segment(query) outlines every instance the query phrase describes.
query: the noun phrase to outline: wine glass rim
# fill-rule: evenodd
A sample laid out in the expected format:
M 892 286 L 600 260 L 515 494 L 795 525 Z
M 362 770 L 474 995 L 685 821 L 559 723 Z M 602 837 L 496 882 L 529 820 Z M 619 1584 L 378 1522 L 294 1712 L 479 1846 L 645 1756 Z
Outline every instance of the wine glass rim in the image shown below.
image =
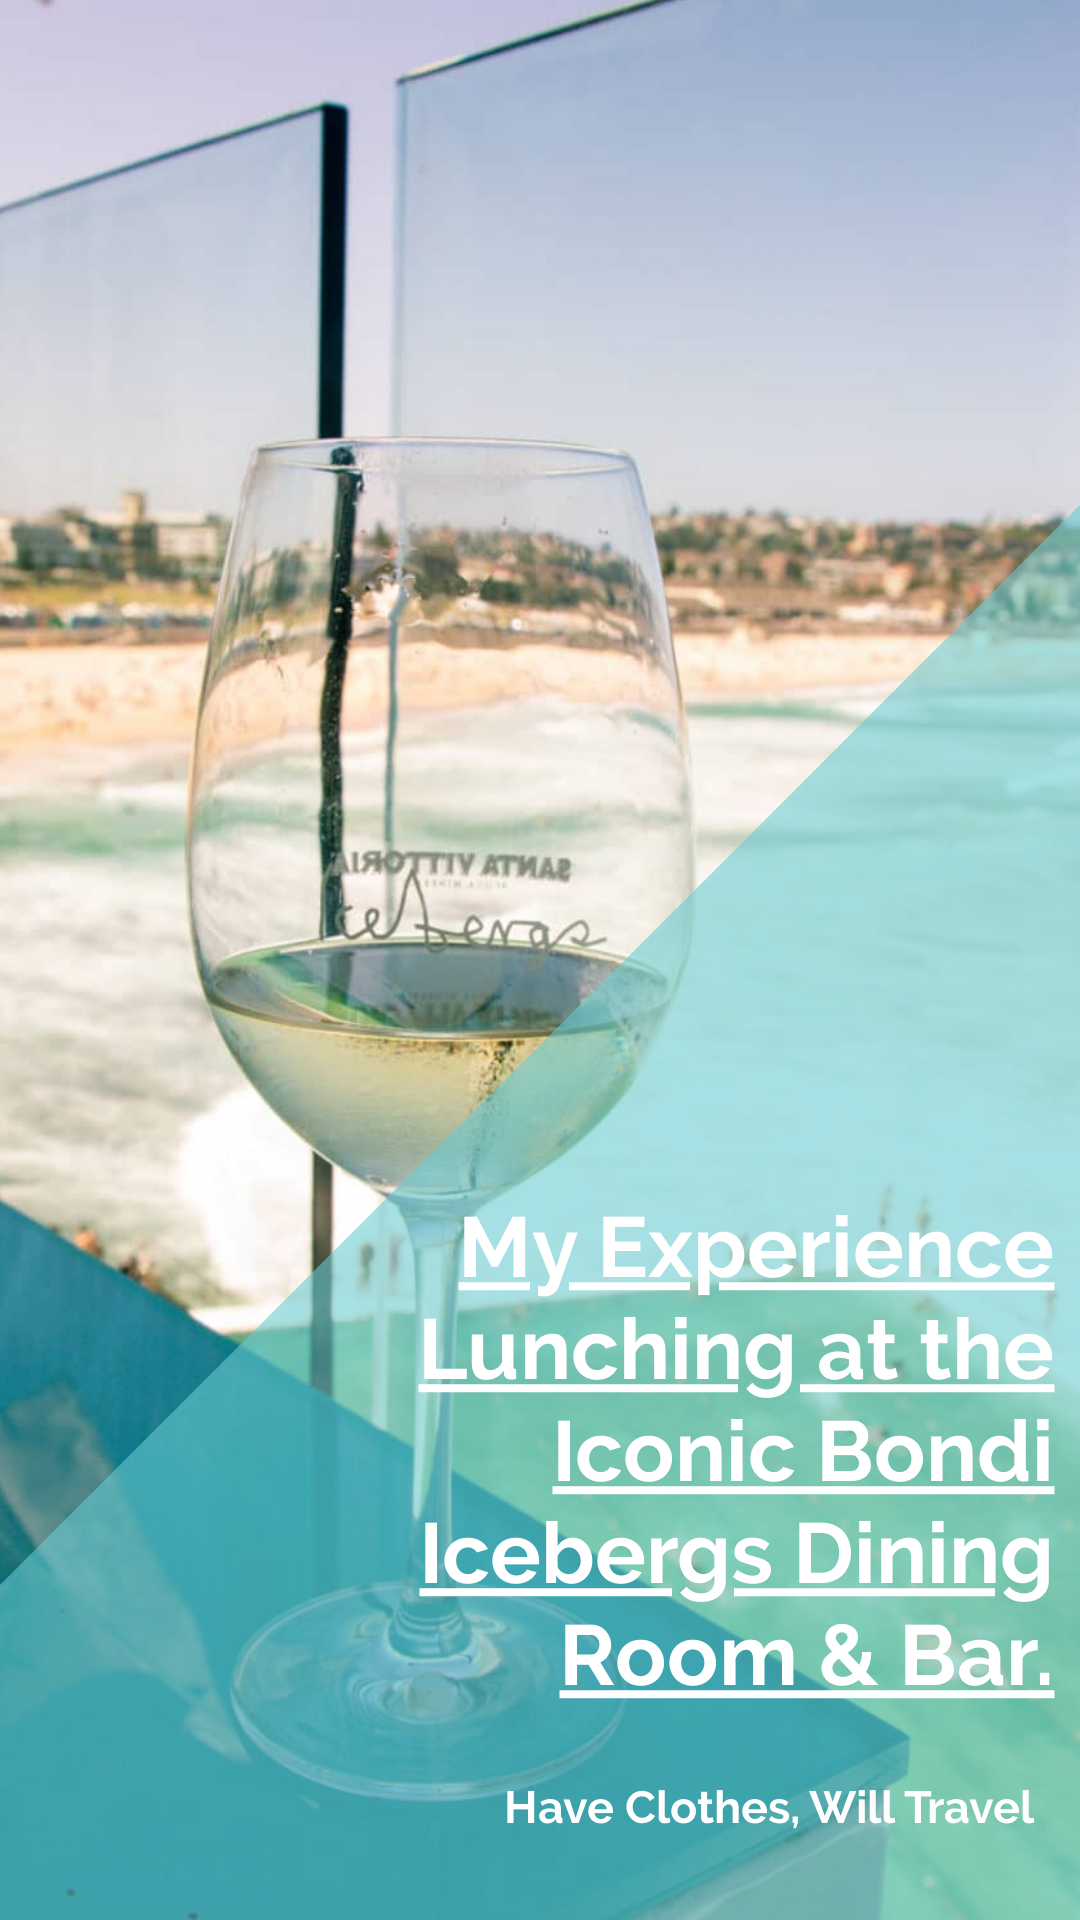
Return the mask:
M 553 477 L 569 473 L 634 470 L 633 456 L 622 450 L 536 439 L 456 436 L 340 436 L 263 443 L 256 448 L 254 458 L 272 460 L 284 464 L 331 470 L 337 466 L 330 455 L 345 446 L 356 456 L 363 455 L 369 466 L 381 456 L 396 458 L 414 451 L 417 455 L 488 455 L 502 471 L 518 469 L 531 477 Z

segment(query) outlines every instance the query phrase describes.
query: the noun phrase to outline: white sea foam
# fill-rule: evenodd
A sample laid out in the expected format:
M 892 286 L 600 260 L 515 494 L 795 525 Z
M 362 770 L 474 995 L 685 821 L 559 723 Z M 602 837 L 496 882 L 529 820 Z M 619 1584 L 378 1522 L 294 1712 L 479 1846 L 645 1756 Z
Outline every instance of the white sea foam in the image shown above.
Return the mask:
M 179 1198 L 199 1222 L 217 1282 L 236 1298 L 236 1307 L 205 1310 L 200 1316 L 222 1331 L 244 1330 L 256 1324 L 292 1293 L 310 1270 L 311 1153 L 250 1087 L 241 1086 L 226 1094 L 185 1126 L 176 1159 L 175 1182 Z M 379 1206 L 379 1196 L 362 1182 L 339 1175 L 335 1180 L 334 1239 L 338 1246 Z M 345 1270 L 335 1274 L 335 1312 L 338 1318 L 354 1318 L 365 1309 L 356 1285 Z M 284 1312 L 277 1324 L 300 1324 L 308 1315 L 299 1307 L 294 1321 Z
M 101 1233 L 110 1260 L 142 1248 L 190 1298 L 219 1287 L 237 1303 L 218 1318 L 251 1325 L 309 1274 L 310 1155 L 245 1085 L 218 1037 L 198 986 L 189 943 L 183 869 L 184 754 L 173 748 L 135 750 L 104 749 L 0 766 L 0 880 L 8 938 L 0 955 L 0 1078 L 8 1095 L 0 1105 L 0 1196 L 39 1219 L 69 1229 L 85 1222 Z M 691 715 L 701 878 L 842 741 L 857 716 L 812 708 Z M 344 1238 L 370 1211 L 373 1199 L 358 1183 L 336 1180 L 336 1238 Z M 337 1309 L 348 1316 L 372 1310 L 356 1284 L 336 1277 Z M 399 1262 L 403 1305 L 408 1259 Z

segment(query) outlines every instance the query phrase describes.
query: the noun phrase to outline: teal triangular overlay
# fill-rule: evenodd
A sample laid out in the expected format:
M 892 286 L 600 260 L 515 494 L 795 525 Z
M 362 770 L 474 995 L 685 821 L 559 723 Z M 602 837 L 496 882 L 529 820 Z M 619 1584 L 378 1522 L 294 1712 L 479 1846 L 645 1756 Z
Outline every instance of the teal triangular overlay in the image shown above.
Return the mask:
M 768 1540 L 776 1583 L 794 1584 L 797 1526 L 815 1520 L 919 1540 L 931 1584 L 932 1526 L 992 1543 L 995 1596 L 774 1598 L 737 1591 L 731 1571 L 714 1602 L 592 1601 L 646 1636 L 786 1636 L 810 1681 L 819 1679 L 826 1624 L 855 1625 L 884 1690 L 902 1687 L 904 1622 L 941 1622 L 961 1640 L 1039 1641 L 1028 1678 L 1047 1698 L 808 1703 L 636 1702 L 611 1743 L 565 1786 L 623 1804 L 635 1788 L 783 1795 L 806 1808 L 811 1785 L 894 1791 L 886 1914 L 1004 1920 L 1023 1902 L 1056 1919 L 1075 1907 L 1076 1676 L 1071 1638 L 1076 1442 L 1075 1187 L 1080 660 L 1075 523 L 1070 520 L 659 929 L 637 958 L 661 971 L 686 946 L 682 985 L 633 1086 L 593 1135 L 483 1215 L 491 1243 L 515 1214 L 549 1237 L 579 1233 L 569 1277 L 600 1278 L 602 1215 L 643 1220 L 639 1234 L 826 1232 L 941 1232 L 1047 1236 L 1057 1293 L 948 1295 L 931 1270 L 919 1295 L 569 1293 L 541 1301 L 534 1255 L 528 1296 L 493 1296 L 463 1315 L 462 1358 L 479 1332 L 489 1354 L 528 1331 L 639 1333 L 729 1332 L 744 1358 L 738 1400 L 608 1398 L 475 1396 L 459 1406 L 460 1528 L 485 1539 L 535 1533 L 546 1516 L 593 1546 L 617 1534 Z M 403 1558 L 409 1458 L 401 1444 L 267 1364 L 276 1335 L 271 1323 L 191 1394 L 0 1589 L 0 1772 L 8 1818 L 0 1875 L 7 1910 L 23 1916 L 290 1915 L 312 1912 L 625 1915 L 718 1874 L 732 1878 L 788 1839 L 750 1825 L 559 1828 L 508 1828 L 496 1798 L 434 1810 L 313 1794 L 243 1750 L 229 1705 L 229 1674 L 242 1643 L 273 1614 L 329 1587 L 394 1577 Z M 864 1422 L 872 1447 L 906 1435 L 930 1455 L 934 1435 L 993 1436 L 1048 1416 L 1056 1492 L 972 1499 L 956 1488 L 928 1498 L 552 1495 L 561 1472 L 556 1424 L 613 1441 L 713 1434 L 732 1473 L 732 1418 L 744 1420 L 743 1441 L 785 1435 L 809 1483 L 824 1418 Z M 783 1395 L 749 1396 L 748 1343 L 790 1336 L 805 1381 L 822 1338 L 886 1320 L 903 1387 L 924 1380 L 927 1317 L 954 1342 L 964 1313 L 974 1334 L 1052 1343 L 1054 1396 Z M 556 1040 L 527 1061 L 474 1122 L 479 1134 L 567 1096 Z M 874 1863 L 821 1894 L 821 1911 L 870 1920 Z M 1021 1599 L 1007 1597 L 1001 1572 L 1016 1540 L 1049 1541 L 1047 1590 L 1029 1601 L 1036 1548 L 1019 1551 Z M 945 1821 L 945 1802 L 1018 1803 L 1027 1790 L 1036 1820 Z M 369 1331 L 345 1331 L 346 1375 L 362 1402 L 370 1368 Z M 618 973 L 574 1019 L 629 1020 Z M 407 1429 L 412 1389 L 400 1339 L 391 1424 Z M 938 1821 L 915 1824 L 905 1786 L 941 1797 Z

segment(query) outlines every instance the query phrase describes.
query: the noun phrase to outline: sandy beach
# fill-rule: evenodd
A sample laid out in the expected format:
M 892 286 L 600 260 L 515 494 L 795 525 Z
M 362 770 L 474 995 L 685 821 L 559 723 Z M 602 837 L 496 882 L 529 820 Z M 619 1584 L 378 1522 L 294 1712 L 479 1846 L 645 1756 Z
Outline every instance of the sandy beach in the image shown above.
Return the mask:
M 122 644 L 98 641 L 79 644 L 0 648 L 0 753 L 36 756 L 44 746 L 99 747 L 187 741 L 194 730 L 205 652 L 202 643 Z M 696 632 L 675 636 L 682 683 L 687 702 L 778 700 L 856 686 L 878 690 L 882 698 L 935 649 L 941 635 L 792 634 L 777 638 Z
M 11 646 L 0 649 L 0 752 L 31 751 L 47 745 L 106 746 L 185 740 L 192 735 L 197 710 L 204 659 L 204 645 L 191 643 L 136 646 L 105 641 L 72 645 Z

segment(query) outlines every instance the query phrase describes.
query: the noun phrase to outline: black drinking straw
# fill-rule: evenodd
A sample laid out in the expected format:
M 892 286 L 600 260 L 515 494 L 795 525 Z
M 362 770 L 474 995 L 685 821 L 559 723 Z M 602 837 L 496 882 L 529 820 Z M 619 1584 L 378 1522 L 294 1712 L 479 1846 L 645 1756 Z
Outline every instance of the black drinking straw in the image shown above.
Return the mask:
M 356 470 L 352 447 L 345 445 L 334 447 L 329 459 L 338 472 L 330 571 L 330 601 L 326 632 L 328 643 L 320 708 L 321 795 L 319 817 L 319 835 L 322 884 L 320 922 L 323 939 L 344 933 L 344 899 L 342 881 L 343 825 L 343 785 L 341 743 L 341 720 L 345 677 L 353 625 L 353 600 L 350 586 L 352 571 L 357 499 L 364 488 L 363 474 Z
M 352 448 L 344 444 L 331 450 L 330 463 L 338 472 L 330 566 L 327 648 L 320 708 L 320 929 L 323 939 L 344 933 L 344 894 L 342 882 L 344 821 L 341 722 L 345 677 L 353 625 L 351 582 L 357 499 L 364 488 L 363 474 L 356 470 Z M 333 1390 L 332 1274 L 328 1262 L 332 1247 L 332 1166 L 316 1153 L 313 1162 L 312 1219 L 313 1278 L 310 1363 L 312 1385 L 330 1395 Z

